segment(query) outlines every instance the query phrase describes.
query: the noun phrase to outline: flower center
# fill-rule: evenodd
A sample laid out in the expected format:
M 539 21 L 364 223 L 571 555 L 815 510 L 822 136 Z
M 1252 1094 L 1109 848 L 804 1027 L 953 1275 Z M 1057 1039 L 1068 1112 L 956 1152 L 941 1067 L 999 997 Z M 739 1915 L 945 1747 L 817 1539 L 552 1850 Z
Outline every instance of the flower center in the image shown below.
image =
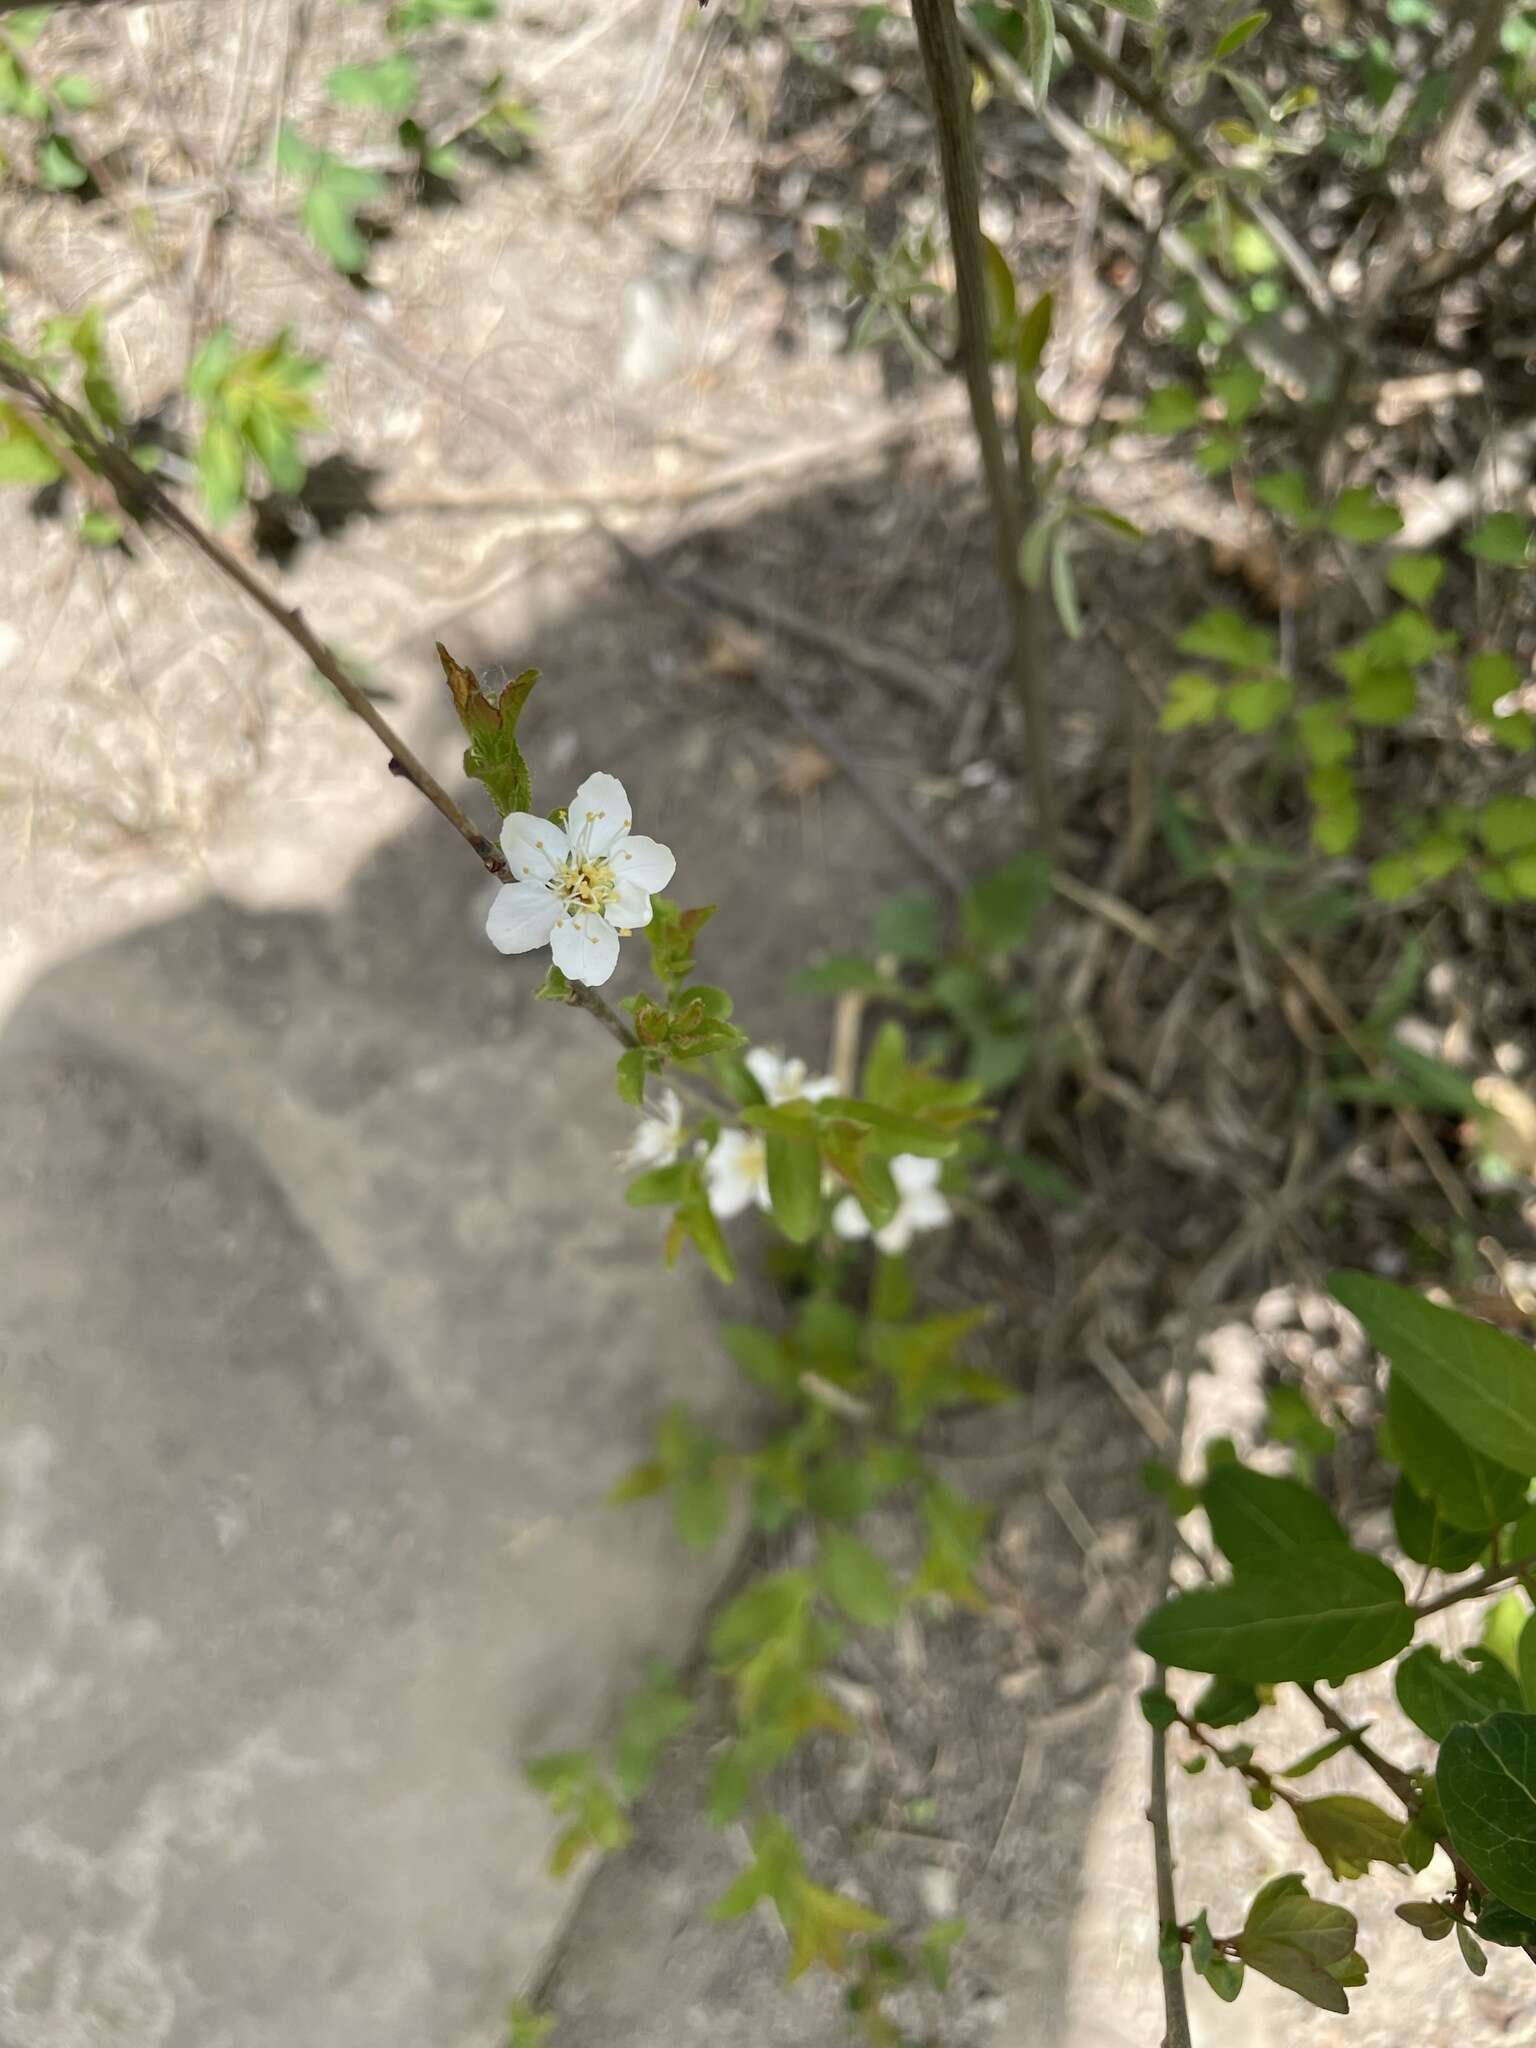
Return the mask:
M 606 859 L 571 853 L 551 883 L 571 916 L 586 913 L 600 914 L 616 893 L 618 885 L 611 863 Z

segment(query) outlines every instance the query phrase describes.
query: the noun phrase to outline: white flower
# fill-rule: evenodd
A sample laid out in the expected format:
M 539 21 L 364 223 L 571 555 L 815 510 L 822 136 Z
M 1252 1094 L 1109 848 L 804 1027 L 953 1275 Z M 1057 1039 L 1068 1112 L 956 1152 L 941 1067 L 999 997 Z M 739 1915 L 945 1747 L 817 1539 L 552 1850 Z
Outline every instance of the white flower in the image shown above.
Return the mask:
M 942 1166 L 938 1160 L 914 1155 L 900 1155 L 891 1160 L 891 1170 L 898 1194 L 898 1207 L 890 1220 L 872 1233 L 880 1251 L 894 1256 L 906 1251 L 915 1234 L 943 1227 L 951 1221 L 951 1208 L 937 1186 Z M 836 1232 L 845 1238 L 856 1239 L 870 1235 L 871 1226 L 860 1203 L 851 1193 L 838 1202 L 831 1218 Z
M 673 1163 L 679 1151 L 682 1125 L 682 1102 L 674 1090 L 665 1088 L 654 1102 L 648 1102 L 629 1144 L 619 1156 L 618 1164 L 626 1171 L 658 1168 Z
M 487 917 L 487 935 L 502 953 L 521 953 L 549 944 L 555 964 L 569 979 L 597 987 L 609 979 L 618 961 L 619 935 L 651 921 L 651 895 L 664 888 L 675 871 L 675 858 L 668 848 L 647 837 L 631 836 L 630 804 L 622 784 L 610 774 L 589 775 L 576 792 L 564 829 L 530 813 L 510 813 L 502 823 L 501 846 L 515 879 L 500 889 Z
M 765 1140 L 762 1134 L 727 1128 L 719 1134 L 703 1165 L 710 1210 L 722 1220 L 736 1216 L 753 1203 L 766 1212 L 770 1209 Z
M 776 1106 L 800 1099 L 814 1101 L 836 1094 L 838 1084 L 833 1076 L 811 1077 L 805 1062 L 797 1058 L 786 1058 L 764 1047 L 754 1047 L 745 1054 L 745 1063 L 769 1105 Z

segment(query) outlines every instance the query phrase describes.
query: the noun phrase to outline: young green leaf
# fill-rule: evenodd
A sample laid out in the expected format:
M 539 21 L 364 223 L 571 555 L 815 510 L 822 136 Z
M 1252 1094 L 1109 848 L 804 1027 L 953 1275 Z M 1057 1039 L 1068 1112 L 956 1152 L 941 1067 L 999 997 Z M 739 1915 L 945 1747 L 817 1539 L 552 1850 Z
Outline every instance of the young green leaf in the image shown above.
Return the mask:
M 1520 1709 L 1520 1688 L 1498 1659 L 1483 1653 L 1475 1667 L 1446 1657 L 1430 1646 L 1422 1645 L 1401 1660 L 1394 1673 L 1394 1687 L 1399 1706 L 1413 1723 L 1435 1743 L 1443 1743 L 1452 1728 L 1466 1722 L 1480 1722 L 1495 1713 Z
M 1235 53 L 1262 32 L 1269 22 L 1269 13 L 1262 11 L 1256 11 L 1243 17 L 1220 38 L 1213 53 L 1213 60 L 1219 62 Z
M 1443 557 L 1433 554 L 1403 554 L 1397 556 L 1389 563 L 1386 574 L 1390 588 L 1414 604 L 1425 608 L 1432 600 L 1445 574 L 1445 563 Z
M 1523 566 L 1530 548 L 1531 530 L 1528 521 L 1511 512 L 1504 511 L 1491 514 L 1462 544 L 1465 552 L 1480 560 L 1499 566 Z
M 1267 1883 L 1253 1899 L 1236 1951 L 1245 1963 L 1315 2005 L 1337 2013 L 1348 2013 L 1349 2005 L 1341 1979 L 1364 1981 L 1354 1950 L 1357 1928 L 1356 1918 L 1344 1908 L 1311 1899 L 1299 1874 L 1286 1874 Z
M 1155 1611 L 1137 1631 L 1137 1645 L 1155 1660 L 1171 1666 L 1256 1683 L 1335 1681 L 1383 1662 L 1410 1642 L 1414 1623 L 1399 1578 L 1382 1560 L 1330 1543 L 1289 1552 L 1270 1563 L 1249 1566 L 1225 1585 L 1177 1594 Z
M 1330 1291 L 1362 1324 L 1371 1340 L 1415 1391 L 1463 1441 L 1500 1465 L 1527 1477 L 1536 1474 L 1536 1353 L 1496 1327 L 1430 1303 L 1412 1291 L 1369 1274 L 1342 1272 L 1330 1276 Z
M 327 89 L 332 99 L 341 104 L 375 107 L 397 116 L 405 114 L 415 104 L 420 84 L 416 60 L 404 51 L 367 64 L 345 66 L 332 70 L 327 80 Z
M 1274 1477 L 1234 1462 L 1221 1464 L 1208 1477 L 1200 1495 L 1218 1547 L 1237 1572 L 1252 1564 L 1278 1564 L 1287 1553 L 1335 1544 L 1348 1548 L 1348 1536 L 1320 1494 L 1297 1480 Z
M 1302 1832 L 1323 1859 L 1334 1878 L 1345 1880 L 1364 1876 L 1372 1861 L 1403 1869 L 1406 1863 L 1403 1840 L 1404 1823 L 1391 1817 L 1371 1801 L 1351 1795 L 1338 1795 L 1300 1803 L 1294 1811 Z
M 1376 544 L 1402 529 L 1403 521 L 1396 508 L 1380 500 L 1370 488 L 1362 487 L 1343 491 L 1328 512 L 1327 527 L 1338 538 L 1361 544 Z
M 898 1618 L 902 1598 L 887 1565 L 862 1540 L 846 1531 L 830 1527 L 821 1533 L 820 1579 L 830 1596 L 851 1620 L 865 1626 L 889 1626 Z
M 1536 1714 L 1502 1712 L 1476 1723 L 1465 1723 L 1452 1728 L 1442 1744 L 1436 1771 L 1436 1783 L 1451 1841 L 1459 1856 L 1502 1902 L 1524 1914 L 1536 1915 L 1536 1769 Z
M 1276 658 L 1276 643 L 1273 635 L 1266 629 L 1255 626 L 1230 609 L 1219 608 L 1205 612 L 1185 629 L 1176 644 L 1181 653 L 1215 660 L 1238 669 L 1265 668 L 1272 666 Z
M 1209 724 L 1220 712 L 1224 695 L 1223 687 L 1204 671 L 1191 670 L 1175 675 L 1168 684 L 1168 694 L 1159 718 L 1159 729 L 1169 734 L 1191 726 Z

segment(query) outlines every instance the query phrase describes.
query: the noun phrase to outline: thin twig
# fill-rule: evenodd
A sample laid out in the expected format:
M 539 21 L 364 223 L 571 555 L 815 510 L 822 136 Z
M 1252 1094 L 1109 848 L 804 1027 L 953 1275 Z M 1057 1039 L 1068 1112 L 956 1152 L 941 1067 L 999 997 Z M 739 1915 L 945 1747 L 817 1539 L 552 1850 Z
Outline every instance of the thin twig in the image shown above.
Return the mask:
M 1463 1582 L 1430 1600 L 1418 1604 L 1412 1610 L 1417 1621 L 1522 1577 L 1536 1567 L 1536 1553 L 1530 1553 L 1508 1564 L 1488 1567 L 1471 1580 Z
M 1410 1774 L 1384 1756 L 1366 1740 L 1365 1732 L 1352 1723 L 1311 1684 L 1301 1684 L 1300 1689 L 1329 1728 L 1344 1739 L 1352 1751 L 1370 1768 L 1404 1805 L 1411 1817 L 1417 1814 L 1422 1804 L 1422 1796 Z
M 1149 1728 L 1151 1748 L 1148 1818 L 1153 1829 L 1155 1885 L 1159 1931 L 1160 1964 L 1166 2024 L 1162 2048 L 1192 2048 L 1181 1955 L 1171 1960 L 1161 1960 L 1161 1951 L 1168 1932 L 1180 1926 L 1176 1896 L 1167 1782 L 1167 1728 L 1153 1724 Z M 1160 1690 L 1166 1690 L 1167 1669 L 1160 1664 L 1154 1668 L 1153 1683 Z
M 1248 196 L 1230 181 L 1232 168 L 1216 157 L 1168 105 L 1159 92 L 1118 61 L 1114 55 L 1063 11 L 1057 16 L 1057 29 L 1074 53 L 1095 75 L 1111 84 L 1169 135 L 1190 170 L 1224 180 L 1231 208 L 1264 233 L 1305 294 L 1322 324 L 1332 333 L 1339 327 L 1338 307 L 1320 271 L 1295 236 L 1262 200 Z
M 979 211 L 980 199 L 972 119 L 971 80 L 952 0 L 913 0 L 914 23 L 933 105 L 956 285 L 960 357 L 992 513 L 1000 576 L 1009 606 L 1013 679 L 1025 718 L 1030 780 L 1041 843 L 1049 853 L 1056 849 L 1056 810 L 1045 707 L 1044 679 L 1038 659 L 1034 597 L 1024 584 L 1018 561 L 1022 530 L 1019 491 L 1032 491 L 1031 479 L 1012 475 L 992 390 L 991 327 Z

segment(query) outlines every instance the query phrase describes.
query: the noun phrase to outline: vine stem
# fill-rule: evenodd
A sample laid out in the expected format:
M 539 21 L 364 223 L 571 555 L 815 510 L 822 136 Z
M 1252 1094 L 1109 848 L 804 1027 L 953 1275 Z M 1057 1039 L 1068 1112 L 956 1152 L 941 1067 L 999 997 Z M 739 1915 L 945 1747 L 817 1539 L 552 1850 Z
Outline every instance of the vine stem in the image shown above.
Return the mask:
M 1155 1882 L 1160 1948 L 1167 1929 L 1180 1927 L 1177 1908 L 1167 1784 L 1167 1728 L 1150 1724 L 1151 1749 L 1148 1817 L 1153 1830 Z M 1162 2048 L 1192 2048 L 1181 1956 L 1172 1962 L 1160 1960 L 1166 2026 Z M 1166 1690 L 1167 1668 L 1159 1664 L 1154 1671 L 1153 1685 L 1160 1690 Z
M 1024 585 L 1018 562 L 1025 510 L 1033 511 L 1034 477 L 1025 442 L 1020 444 L 1020 475 L 1012 474 L 992 388 L 991 332 L 983 237 L 979 218 L 980 192 L 972 121 L 970 73 L 952 0 L 913 0 L 913 15 L 921 57 L 932 100 L 954 269 L 959 320 L 959 354 L 992 515 L 1000 573 L 1010 611 L 1012 679 L 1024 713 L 1029 776 L 1041 843 L 1048 854 L 1056 850 L 1056 817 L 1035 594 Z

